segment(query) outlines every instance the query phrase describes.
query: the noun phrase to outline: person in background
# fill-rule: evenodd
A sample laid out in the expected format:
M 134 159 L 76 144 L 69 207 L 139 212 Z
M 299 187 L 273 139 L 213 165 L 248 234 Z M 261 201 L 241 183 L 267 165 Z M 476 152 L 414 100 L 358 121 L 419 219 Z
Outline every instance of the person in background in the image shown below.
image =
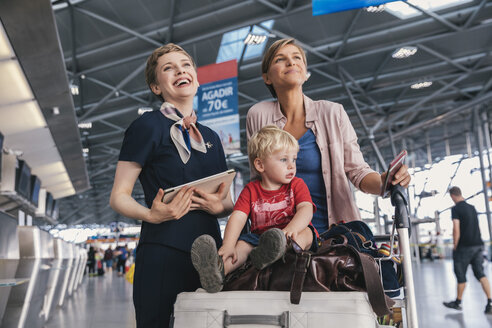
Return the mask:
M 301 47 L 292 39 L 282 39 L 273 43 L 264 55 L 262 63 L 262 74 L 263 80 L 272 95 L 277 100 L 260 102 L 249 109 L 246 121 L 247 140 L 264 126 L 272 124 L 290 133 L 298 140 L 300 147 L 297 159 L 297 176 L 303 179 L 307 185 L 317 209 L 314 214 L 312 223 L 319 233 L 326 231 L 331 225 L 343 221 L 360 220 L 360 214 L 353 198 L 347 177 L 354 186 L 364 192 L 379 195 L 386 173 L 380 174 L 372 170 L 365 161 L 359 147 L 356 134 L 342 105 L 325 100 L 315 101 L 303 94 L 303 85 L 308 79 L 306 55 Z M 407 166 L 403 165 L 396 173 L 392 183 L 407 187 L 411 177 L 407 171 Z M 251 170 L 252 178 L 257 175 Z
M 104 259 L 106 266 L 106 268 L 108 269 L 108 273 L 112 271 L 113 259 L 113 251 L 110 245 L 105 251 L 104 254 Z
M 101 248 L 96 248 L 95 257 L 96 265 L 97 269 L 97 273 L 96 275 L 100 276 L 104 275 L 105 271 L 104 270 L 103 260 L 104 258 L 104 254 Z
M 90 246 L 89 248 L 87 261 L 88 271 L 89 277 L 94 276 L 96 273 L 95 268 L 96 270 L 96 260 L 95 256 L 96 252 L 93 246 Z
M 250 163 L 262 179 L 250 182 L 244 188 L 235 204 L 233 212 L 228 221 L 225 229 L 223 246 L 217 251 L 213 238 L 208 235 L 203 235 L 196 239 L 191 248 L 192 262 L 199 274 L 203 288 L 208 292 L 218 292 L 222 289 L 224 277 L 246 262 L 249 255 L 252 265 L 260 270 L 280 259 L 285 253 L 288 238 L 293 240 L 303 249 L 309 249 L 316 239 L 315 229 L 310 224 L 315 207 L 312 201 L 306 184 L 300 179 L 295 177 L 296 169 L 296 160 L 299 147 L 296 139 L 287 132 L 274 126 L 266 126 L 253 135 L 248 144 L 248 152 Z M 251 221 L 251 233 L 240 235 L 249 217 Z
M 444 243 L 441 232 L 437 230 L 436 235 L 436 246 L 437 254 L 439 259 L 443 259 L 444 257 Z
M 168 327 L 177 294 L 184 291 L 193 291 L 200 287 L 199 277 L 191 262 L 190 249 L 194 239 L 203 234 L 211 235 L 219 248 L 222 242 L 218 218 L 226 216 L 231 212 L 233 204 L 229 193 L 224 184 L 214 193 L 206 193 L 197 188 L 182 188 L 169 203 L 163 203 L 164 189 L 177 186 L 228 170 L 219 136 L 209 128 L 199 123 L 193 108 L 193 99 L 198 89 L 198 82 L 195 62 L 185 50 L 177 45 L 170 43 L 154 50 L 148 59 L 145 71 L 146 81 L 151 91 L 163 101 L 160 110 L 145 113 L 133 122 L 126 131 L 117 165 L 110 201 L 111 207 L 123 216 L 143 221 L 136 258 L 133 293 L 137 327 Z M 138 177 L 142 186 L 146 206 L 139 204 L 131 195 Z
M 121 246 L 117 248 L 117 267 L 116 265 L 118 276 L 123 276 L 125 273 L 125 269 L 126 263 L 128 256 L 128 252 L 125 246 Z
M 466 286 L 466 272 L 469 265 L 471 264 L 475 278 L 479 281 L 487 298 L 487 303 L 485 309 L 485 314 L 492 314 L 492 306 L 491 293 L 489 281 L 484 273 L 483 260 L 483 243 L 480 232 L 477 213 L 474 207 L 466 202 L 459 187 L 455 186 L 449 189 L 449 194 L 455 205 L 451 210 L 451 216 L 453 223 L 453 252 L 454 270 L 457 280 L 457 295 L 455 301 L 443 302 L 443 305 L 451 309 L 461 310 L 462 297 Z

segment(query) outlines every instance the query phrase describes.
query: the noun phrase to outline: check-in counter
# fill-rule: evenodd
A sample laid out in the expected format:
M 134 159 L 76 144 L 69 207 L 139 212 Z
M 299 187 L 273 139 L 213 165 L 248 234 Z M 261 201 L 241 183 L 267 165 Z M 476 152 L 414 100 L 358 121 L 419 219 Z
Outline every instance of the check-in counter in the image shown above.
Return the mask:
M 76 256 L 78 257 L 78 261 L 77 265 L 74 269 L 73 278 L 72 276 L 71 285 L 72 293 L 73 293 L 77 290 L 78 286 L 79 276 L 80 268 L 82 261 L 81 255 L 80 248 L 79 246 L 75 245 L 75 251 L 77 255 Z
M 67 292 L 68 292 L 68 296 L 71 296 L 73 293 L 77 275 L 81 261 L 81 257 L 79 249 L 79 247 L 75 245 L 71 245 L 73 246 L 74 262 L 73 267 L 71 271 Z
M 85 269 L 87 265 L 87 260 L 88 254 L 86 249 L 80 246 L 79 251 L 81 255 L 81 261 L 79 266 L 79 270 L 78 277 L 76 281 L 77 287 L 80 286 L 83 280 Z
M 75 249 L 75 245 L 66 242 L 64 245 L 66 248 L 67 258 L 66 269 L 63 275 L 60 279 L 61 288 L 60 293 L 58 299 L 53 300 L 59 307 L 63 306 L 65 300 L 68 296 L 68 287 L 70 282 L 70 278 L 74 269 L 75 261 L 75 255 L 74 253 Z
M 72 249 L 68 243 L 59 238 L 54 238 L 54 259 L 48 283 L 45 300 L 43 308 L 43 312 L 45 315 L 45 320 L 48 320 L 56 307 L 61 295 L 63 287 L 63 280 L 68 267 L 68 262 L 72 260 Z
M 10 293 L 12 287 L 22 282 L 15 278 L 17 268 L 20 260 L 19 245 L 19 241 L 17 231 L 17 221 L 12 217 L 0 211 L 0 327 Z
M 18 229 L 20 258 L 16 274 L 16 278 L 21 278 L 28 277 L 29 281 L 18 286 L 12 287 L 2 323 L 3 328 L 17 327 L 18 328 L 35 328 L 42 327 L 44 320 L 43 306 L 54 255 L 53 238 L 49 233 L 41 230 L 37 227 L 33 226 L 19 226 Z

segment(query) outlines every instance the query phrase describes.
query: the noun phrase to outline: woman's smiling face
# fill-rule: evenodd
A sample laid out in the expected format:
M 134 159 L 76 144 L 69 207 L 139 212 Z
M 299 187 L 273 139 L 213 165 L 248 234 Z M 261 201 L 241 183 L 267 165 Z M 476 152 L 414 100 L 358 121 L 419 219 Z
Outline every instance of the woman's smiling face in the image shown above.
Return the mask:
M 198 86 L 197 74 L 194 66 L 190 58 L 181 52 L 170 52 L 159 57 L 156 69 L 156 77 L 157 83 L 151 86 L 152 91 L 157 95 L 161 95 L 166 101 L 171 103 L 175 102 L 179 103 L 179 100 L 185 98 L 192 97 L 196 94 L 199 84 Z
M 287 44 L 279 49 L 273 58 L 267 73 L 263 75 L 265 83 L 274 86 L 275 89 L 285 87 L 301 86 L 307 80 L 306 69 L 306 65 L 303 57 L 298 47 L 291 44 Z

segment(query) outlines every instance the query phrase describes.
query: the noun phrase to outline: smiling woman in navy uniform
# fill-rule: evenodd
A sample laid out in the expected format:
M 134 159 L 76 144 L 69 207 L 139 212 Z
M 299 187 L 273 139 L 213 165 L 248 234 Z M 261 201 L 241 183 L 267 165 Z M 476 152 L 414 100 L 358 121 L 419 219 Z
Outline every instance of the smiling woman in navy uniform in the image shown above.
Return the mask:
M 184 291 L 193 291 L 200 286 L 198 275 L 192 266 L 189 253 L 193 240 L 204 233 L 214 237 L 219 248 L 222 242 L 217 218 L 228 215 L 233 210 L 230 195 L 223 185 L 215 194 L 208 194 L 196 188 L 183 188 L 168 205 L 161 201 L 164 194 L 163 189 L 179 185 L 227 170 L 224 153 L 219 137 L 214 131 L 198 123 L 193 108 L 193 98 L 197 91 L 198 83 L 195 63 L 189 54 L 177 45 L 168 44 L 155 50 L 148 59 L 145 73 L 149 89 L 164 101 L 160 110 L 146 113 L 134 121 L 126 131 L 117 166 L 110 204 L 113 209 L 124 216 L 142 221 L 141 233 L 136 258 L 133 299 L 136 313 L 137 327 L 168 327 L 173 305 L 178 293 Z M 147 207 L 141 205 L 131 197 L 137 177 L 141 182 Z

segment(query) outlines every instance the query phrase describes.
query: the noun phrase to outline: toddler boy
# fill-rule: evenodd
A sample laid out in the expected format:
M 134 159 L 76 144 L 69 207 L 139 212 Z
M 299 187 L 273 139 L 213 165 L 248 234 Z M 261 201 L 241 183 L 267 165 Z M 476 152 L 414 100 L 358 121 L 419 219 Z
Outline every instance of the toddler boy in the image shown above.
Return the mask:
M 248 144 L 248 151 L 250 163 L 261 178 L 247 184 L 239 196 L 225 229 L 223 245 L 217 252 L 215 240 L 211 236 L 203 235 L 194 240 L 191 250 L 192 263 L 199 274 L 202 287 L 208 292 L 219 292 L 222 288 L 225 275 L 244 264 L 249 256 L 254 267 L 260 270 L 273 263 L 284 255 L 288 237 L 293 240 L 304 249 L 309 249 L 315 237 L 315 229 L 310 224 L 315 207 L 307 187 L 302 179 L 295 177 L 296 171 L 296 160 L 299 147 L 297 140 L 287 132 L 275 126 L 265 126 L 252 136 Z M 251 233 L 241 235 L 241 232 L 249 217 L 251 221 Z

